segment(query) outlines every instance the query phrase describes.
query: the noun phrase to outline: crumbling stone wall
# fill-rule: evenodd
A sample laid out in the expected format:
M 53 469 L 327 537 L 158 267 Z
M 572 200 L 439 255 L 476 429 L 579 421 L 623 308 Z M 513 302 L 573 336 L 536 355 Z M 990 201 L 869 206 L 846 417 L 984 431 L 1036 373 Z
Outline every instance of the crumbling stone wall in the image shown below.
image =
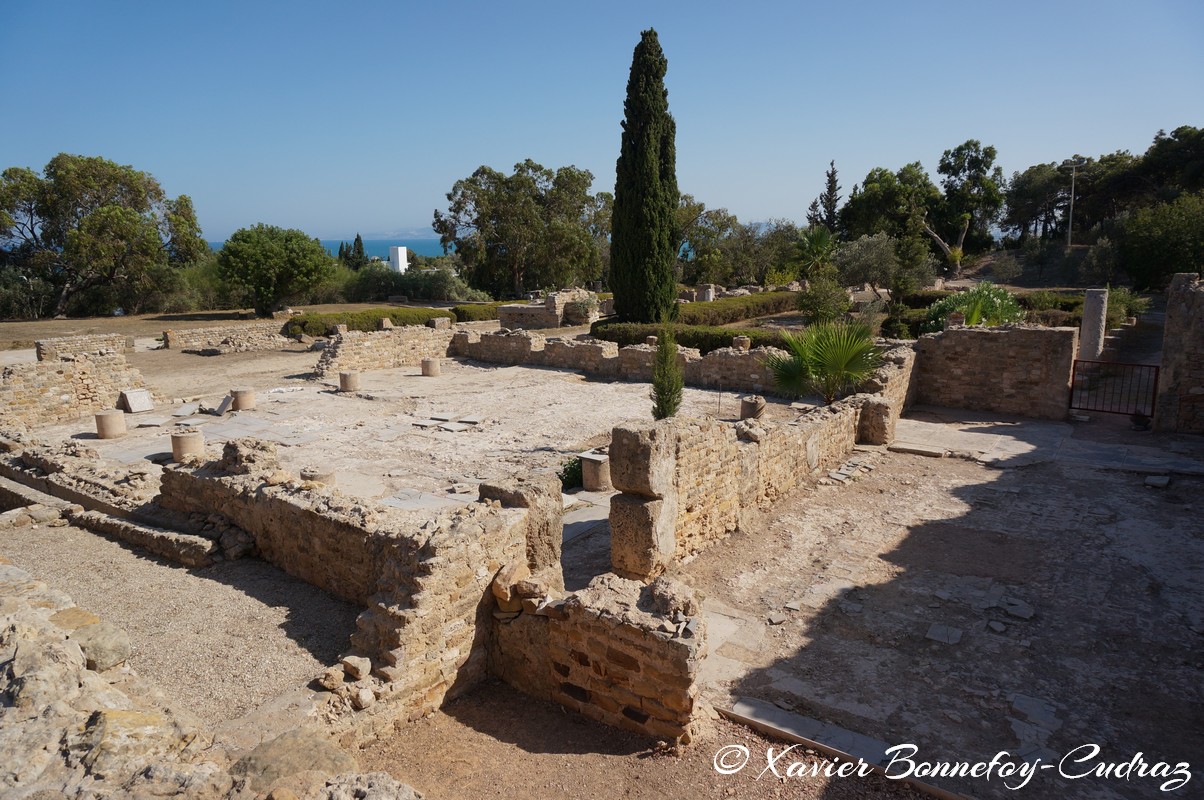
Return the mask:
M 1065 419 L 1069 405 L 1072 370 L 1078 344 L 1078 330 L 1074 328 L 1050 328 L 1031 325 L 1010 325 L 997 327 L 952 327 L 940 333 L 923 335 L 917 343 L 916 399 L 919 403 L 1048 419 Z
M 748 516 L 843 460 L 857 442 L 887 445 L 894 437 L 895 424 L 912 397 L 915 354 L 909 346 L 896 346 L 884 352 L 884 363 L 858 393 L 827 407 L 815 409 L 788 423 L 748 420 L 732 423 L 714 419 L 672 418 L 644 426 L 617 426 L 613 431 L 609 449 L 611 482 L 621 493 L 611 499 L 612 567 L 621 575 L 645 580 L 660 574 L 668 565 L 700 551 L 748 524 Z
M 500 306 L 498 312 L 501 326 L 508 329 L 545 328 L 556 328 L 563 324 L 582 325 L 591 323 L 598 318 L 598 305 L 596 295 L 584 289 L 572 289 L 548 294 L 542 303 L 512 304 Z M 575 312 L 569 304 L 592 303 L 594 309 L 584 316 Z
M 376 332 L 351 331 L 334 336 L 322 354 L 315 369 L 315 374 L 320 378 L 343 371 L 357 371 L 419 365 L 423 358 L 447 356 L 454 331 L 447 329 L 437 329 L 425 326 L 404 326 Z
M 0 370 L 0 425 L 16 422 L 32 426 L 79 418 L 103 409 L 115 408 L 121 391 L 131 389 L 148 388 L 147 382 L 138 370 L 130 366 L 122 353 L 110 352 L 103 354 L 60 355 L 60 360 L 49 360 L 8 366 Z
M 118 334 L 95 334 L 40 340 L 35 342 L 37 361 L 47 361 L 68 360 L 79 355 L 100 355 L 114 353 L 125 355 L 133 351 L 133 338 Z
M 228 326 L 175 330 L 164 330 L 163 335 L 164 345 L 168 350 L 211 351 L 215 353 L 225 353 L 270 350 L 279 350 L 295 342 L 282 334 L 282 324 L 279 320 Z
M 1155 427 L 1159 430 L 1204 433 L 1204 281 L 1195 273 L 1181 273 L 1175 275 L 1167 292 L 1167 303 L 1158 394 L 1155 416 Z
M 660 574 L 668 565 L 705 548 L 741 528 L 748 514 L 802 485 L 815 474 L 834 465 L 852 450 L 857 438 L 860 404 L 852 398 L 810 412 L 791 424 L 750 421 L 731 423 L 713 419 L 669 418 L 644 427 L 615 427 L 609 449 L 612 484 L 622 493 L 611 499 L 612 566 L 620 575 L 644 580 Z
M 551 700 L 598 721 L 654 737 L 690 740 L 701 716 L 697 677 L 705 652 L 705 629 L 696 597 L 686 586 L 662 578 L 648 586 L 609 574 L 595 578 L 587 588 L 559 602 L 540 605 L 528 613 L 502 615 L 495 629 L 489 658 L 493 672 L 513 686 L 540 699 Z
M 449 355 L 493 363 L 575 369 L 598 378 L 650 382 L 655 358 L 655 346 L 643 344 L 619 348 L 614 343 L 602 341 L 585 342 L 563 339 L 550 339 L 540 334 L 526 331 L 506 331 L 495 333 L 460 331 L 453 337 Z M 683 369 L 686 385 L 704 388 L 720 388 L 731 391 L 769 392 L 774 385 L 771 373 L 765 365 L 766 358 L 779 350 L 771 348 L 757 348 L 749 351 L 722 347 L 702 357 L 697 349 L 678 346 L 678 360 Z
M 318 800 L 370 796 L 417 800 L 419 794 L 381 773 L 366 775 L 344 771 L 356 769 L 354 760 L 313 729 L 288 732 L 245 753 L 214 741 L 214 735 L 124 664 L 132 646 L 126 632 L 75 605 L 68 596 L 0 558 L 0 697 L 0 795 L 7 797 L 186 797 L 201 800 L 248 800 L 268 796 Z

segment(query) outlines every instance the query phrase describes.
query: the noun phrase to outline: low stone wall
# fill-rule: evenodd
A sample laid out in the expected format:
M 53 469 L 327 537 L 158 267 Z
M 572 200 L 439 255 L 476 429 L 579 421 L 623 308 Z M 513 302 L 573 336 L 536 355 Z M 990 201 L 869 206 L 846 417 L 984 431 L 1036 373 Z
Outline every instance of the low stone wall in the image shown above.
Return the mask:
M 1175 275 L 1167 292 L 1167 304 L 1157 405 L 1155 415 L 1155 427 L 1159 430 L 1204 433 L 1204 281 L 1195 273 L 1181 273 Z
M 40 340 L 35 342 L 37 361 L 48 361 L 69 360 L 80 355 L 104 355 L 114 353 L 124 355 L 133 352 L 133 338 L 118 334 L 96 334 Z
M 620 348 L 614 342 L 550 339 L 540 334 L 523 331 L 488 333 L 460 330 L 453 339 L 449 351 L 451 355 L 486 362 L 512 365 L 543 366 L 574 369 L 599 378 L 647 382 L 651 379 L 656 347 L 647 344 L 633 345 Z M 686 385 L 704 388 L 721 388 L 728 391 L 769 392 L 774 384 L 770 373 L 764 362 L 768 355 L 779 351 L 772 348 L 757 348 L 750 351 L 722 348 L 701 356 L 698 349 L 678 347 L 678 360 L 683 370 Z
M 167 349 L 180 350 L 212 351 L 218 353 L 278 350 L 295 343 L 292 339 L 281 334 L 282 324 L 279 320 L 228 326 L 175 330 L 164 330 L 163 335 L 164 345 Z
M 447 329 L 437 329 L 425 326 L 404 326 L 376 332 L 351 331 L 334 336 L 322 354 L 314 371 L 319 378 L 343 371 L 360 371 L 419 365 L 423 358 L 447 356 L 454 331 Z
M 621 493 L 611 499 L 612 566 L 620 575 L 646 580 L 661 573 L 669 566 L 746 526 L 749 515 L 841 462 L 858 442 L 881 445 L 893 441 L 895 424 L 913 395 L 914 352 L 908 346 L 897 346 L 884 353 L 884 364 L 863 388 L 867 390 L 826 407 L 815 409 L 788 423 L 747 420 L 734 423 L 713 419 L 672 418 L 640 427 L 619 426 L 613 430 L 609 450 L 611 482 Z
M 118 397 L 123 390 L 149 388 L 141 372 L 129 366 L 123 354 L 112 352 L 105 354 L 62 356 L 60 360 L 50 360 L 8 366 L 0 370 L 0 426 L 13 421 L 33 426 L 75 419 L 105 409 L 116 408 Z
M 533 329 L 556 328 L 563 324 L 572 325 L 583 325 L 591 323 L 598 318 L 598 302 L 595 294 L 581 288 L 551 293 L 540 303 L 512 304 L 498 307 L 499 320 L 502 327 L 508 329 Z M 592 309 L 587 313 L 580 313 L 575 304 Z
M 924 335 L 917 342 L 916 399 L 918 403 L 1047 419 L 1064 419 L 1068 412 L 1073 364 L 1077 352 L 1078 330 L 1074 328 L 1053 328 L 1025 325 L 1011 325 L 996 327 L 952 327 L 944 332 Z
M 596 577 L 587 588 L 547 608 L 542 605 L 532 612 L 503 616 L 495 627 L 490 652 L 491 670 L 508 683 L 533 696 L 558 703 L 598 721 L 654 737 L 690 740 L 700 717 L 697 676 L 706 651 L 705 629 L 696 597 L 684 585 L 661 579 L 648 586 L 610 574 Z

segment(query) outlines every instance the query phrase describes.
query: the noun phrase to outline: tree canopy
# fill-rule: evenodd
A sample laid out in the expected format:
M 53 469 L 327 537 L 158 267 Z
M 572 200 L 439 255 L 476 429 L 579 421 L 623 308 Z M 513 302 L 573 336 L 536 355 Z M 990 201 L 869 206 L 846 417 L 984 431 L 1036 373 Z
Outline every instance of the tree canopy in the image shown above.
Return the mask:
M 644 31 L 634 51 L 626 95 L 620 154 L 617 162 L 612 232 L 610 285 L 614 293 L 614 309 L 622 320 L 646 323 L 660 322 L 675 311 L 676 285 L 674 273 L 679 235 L 675 229 L 679 203 L 675 151 L 675 122 L 668 109 L 667 89 L 663 86 L 668 64 L 654 29 Z
M 316 286 L 333 274 L 335 262 L 318 241 L 295 229 L 285 229 L 260 223 L 237 231 L 228 239 L 217 258 L 222 279 L 248 289 L 252 294 L 257 315 L 268 316 L 279 302 Z
M 602 251 L 609 233 L 610 194 L 591 195 L 592 173 L 572 166 L 551 170 L 529 159 L 516 165 L 511 176 L 481 165 L 470 177 L 457 181 L 447 196 L 449 206 L 446 212 L 435 210 L 433 227 L 439 234 L 445 253 L 453 248 L 462 260 L 464 275 L 471 286 L 498 296 L 508 293 L 522 294 L 525 290 L 582 283 L 600 278 L 603 264 Z
M 107 289 L 111 295 L 132 294 L 144 289 L 162 269 L 193 261 L 209 251 L 201 235 L 191 201 L 185 194 L 171 200 L 152 175 L 99 157 L 58 154 L 46 166 L 41 175 L 28 168 L 10 167 L 0 177 L 0 255 L 29 287 L 40 286 L 40 298 L 30 305 L 32 315 L 67 313 L 74 300 L 94 290 Z

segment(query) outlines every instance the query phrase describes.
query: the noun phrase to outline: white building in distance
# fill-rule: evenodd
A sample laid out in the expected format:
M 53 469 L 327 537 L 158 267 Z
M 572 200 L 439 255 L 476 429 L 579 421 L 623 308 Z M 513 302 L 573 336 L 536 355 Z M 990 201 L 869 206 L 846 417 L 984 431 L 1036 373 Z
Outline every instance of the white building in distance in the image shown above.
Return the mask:
M 403 273 L 407 270 L 408 264 L 408 248 L 403 246 L 391 246 L 389 249 L 389 262 L 391 270 L 399 273 Z

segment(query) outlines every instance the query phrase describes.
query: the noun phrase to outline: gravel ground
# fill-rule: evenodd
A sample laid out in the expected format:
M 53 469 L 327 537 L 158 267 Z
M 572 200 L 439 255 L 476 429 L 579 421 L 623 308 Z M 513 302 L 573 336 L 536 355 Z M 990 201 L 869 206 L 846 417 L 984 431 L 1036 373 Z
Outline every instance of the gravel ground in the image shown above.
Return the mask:
M 150 679 L 207 724 L 213 725 L 242 716 L 286 690 L 306 684 L 345 652 L 359 609 L 256 559 L 244 559 L 191 571 L 120 545 L 83 529 L 35 526 L 0 531 L 0 553 L 53 587 L 69 593 L 76 604 L 127 630 L 135 649 L 129 663 L 142 677 Z

